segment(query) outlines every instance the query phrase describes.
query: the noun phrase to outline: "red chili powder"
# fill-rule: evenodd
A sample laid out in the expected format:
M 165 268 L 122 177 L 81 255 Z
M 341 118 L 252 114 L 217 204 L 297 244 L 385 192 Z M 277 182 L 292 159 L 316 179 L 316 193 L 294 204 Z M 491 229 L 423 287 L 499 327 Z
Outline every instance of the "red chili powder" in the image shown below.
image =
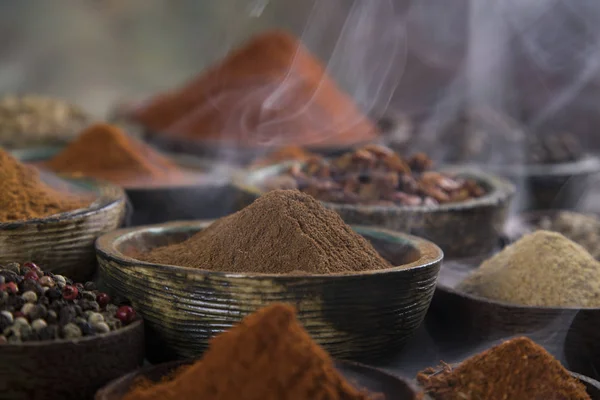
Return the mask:
M 329 76 L 321 63 L 292 35 L 281 31 L 270 31 L 254 38 L 237 50 L 232 52 L 221 62 L 180 88 L 157 96 L 133 112 L 133 118 L 151 130 L 181 139 L 211 141 L 217 140 L 240 146 L 267 145 L 271 146 L 300 145 L 309 145 L 318 147 L 345 146 L 374 139 L 378 134 L 377 128 L 357 107 L 349 96 L 343 92 Z
M 109 181 L 121 185 L 146 184 L 172 182 L 177 182 L 183 178 L 184 173 L 176 164 L 144 143 L 129 136 L 117 127 L 102 122 L 91 126 L 82 132 L 79 137 L 60 153 L 43 165 L 56 172 L 87 176 Z

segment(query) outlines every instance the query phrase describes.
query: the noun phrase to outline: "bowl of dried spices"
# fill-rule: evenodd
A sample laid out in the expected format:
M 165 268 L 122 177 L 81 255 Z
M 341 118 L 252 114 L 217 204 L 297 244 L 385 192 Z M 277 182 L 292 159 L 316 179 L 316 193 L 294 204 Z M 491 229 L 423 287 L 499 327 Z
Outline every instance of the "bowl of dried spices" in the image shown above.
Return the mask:
M 0 264 L 17 259 L 28 259 L 43 265 L 49 265 L 53 272 L 67 275 L 81 281 L 88 279 L 93 275 L 96 269 L 94 246 L 95 239 L 102 234 L 120 227 L 125 220 L 128 209 L 126 196 L 122 189 L 110 184 L 88 179 L 72 178 L 62 179 L 53 174 L 41 173 L 34 168 L 21 163 L 0 148 Z
M 297 191 L 281 190 L 269 192 L 241 211 L 213 222 L 177 222 L 117 231 L 104 235 L 96 243 L 101 278 L 111 290 L 130 299 L 146 321 L 149 330 L 148 343 L 156 339 L 156 344 L 149 347 L 149 357 L 161 359 L 194 357 L 202 353 L 213 335 L 230 327 L 246 315 L 272 302 L 290 302 L 298 307 L 300 319 L 315 340 L 337 358 L 361 360 L 391 356 L 400 349 L 421 323 L 429 306 L 443 253 L 435 244 L 420 238 L 381 229 L 347 226 L 335 212 L 325 208 L 312 197 Z
M 335 361 L 320 347 L 312 339 L 296 318 L 294 308 L 289 305 L 276 303 L 266 307 L 246 317 L 238 325 L 214 338 L 205 354 L 199 360 L 163 364 L 144 370 L 134 372 L 108 385 L 97 393 L 96 400 L 186 400 L 210 398 L 216 400 L 240 400 L 251 399 L 274 400 L 302 399 L 391 400 L 410 400 L 417 399 L 415 387 L 406 381 L 369 367 L 351 362 Z
M 144 356 L 144 335 L 143 322 L 131 306 L 111 299 L 109 295 L 99 290 L 94 282 L 77 283 L 65 276 L 51 273 L 32 262 L 18 263 L 13 262 L 0 265 L 0 369 L 0 389 L 3 399 L 90 399 L 95 391 L 109 381 L 138 368 L 142 364 Z
M 495 400 L 514 399 L 554 399 L 591 400 L 600 399 L 600 383 L 590 378 L 569 372 L 564 366 L 543 348 L 527 337 L 516 337 L 475 355 L 456 365 L 445 364 L 441 367 L 426 369 L 417 375 L 417 381 L 429 396 L 434 400 L 477 399 Z
M 506 219 L 510 202 L 514 192 L 514 186 L 504 179 L 470 168 L 447 169 L 439 172 L 431 170 L 432 161 L 422 153 L 404 159 L 386 147 L 369 145 L 333 159 L 314 157 L 306 163 L 287 163 L 249 171 L 234 177 L 234 184 L 238 189 L 239 206 L 247 205 L 263 193 L 275 188 L 295 188 L 311 195 L 322 202 L 326 207 L 335 211 L 349 224 L 372 226 L 413 234 L 432 241 L 441 247 L 447 258 L 464 257 L 490 253 L 496 245 Z
M 123 130 L 116 126 L 102 123 L 93 125 L 84 130 L 77 139 L 64 149 L 57 150 L 53 148 L 14 151 L 13 154 L 22 161 L 59 173 L 75 176 L 84 176 L 104 180 L 124 188 L 132 205 L 134 211 L 131 220 L 131 225 L 139 225 L 165 222 L 175 220 L 219 218 L 233 211 L 234 201 L 226 201 L 232 197 L 233 188 L 229 183 L 234 168 L 196 157 L 180 155 L 166 155 L 160 153 L 147 144 L 130 136 Z
M 426 322 L 428 329 L 442 345 L 449 347 L 467 344 L 482 343 L 513 335 L 524 334 L 542 343 L 555 357 L 569 362 L 570 369 L 596 378 L 600 348 L 600 263 L 582 247 L 558 233 L 539 230 L 521 238 L 478 266 L 455 262 L 445 264 L 441 270 L 437 288 Z

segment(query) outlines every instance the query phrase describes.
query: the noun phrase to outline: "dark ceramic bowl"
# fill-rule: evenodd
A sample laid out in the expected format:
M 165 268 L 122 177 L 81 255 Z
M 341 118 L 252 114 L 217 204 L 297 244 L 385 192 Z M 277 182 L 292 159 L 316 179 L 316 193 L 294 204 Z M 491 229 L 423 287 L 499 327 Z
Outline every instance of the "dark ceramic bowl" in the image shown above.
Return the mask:
M 517 186 L 519 195 L 519 208 L 523 210 L 566 209 L 577 209 L 582 198 L 586 191 L 591 180 L 600 170 L 600 159 L 595 156 L 587 156 L 578 161 L 558 164 L 492 167 L 488 167 L 491 171 L 509 179 Z
M 374 393 L 384 394 L 386 400 L 417 400 L 417 392 L 414 385 L 402 379 L 379 370 L 361 364 L 344 361 L 336 361 L 336 367 L 346 379 L 358 388 Z M 136 380 L 143 377 L 153 382 L 157 382 L 180 367 L 190 364 L 189 360 L 162 364 L 133 372 L 123 377 L 112 382 L 97 392 L 95 400 L 120 400 L 127 394 Z
M 428 331 L 441 348 L 456 349 L 473 348 L 494 341 L 518 335 L 527 336 L 543 346 L 554 356 L 574 371 L 596 378 L 600 378 L 600 313 L 600 309 L 542 307 L 522 306 L 491 300 L 461 292 L 445 284 L 447 273 L 443 265 L 435 294 L 425 322 Z
M 422 239 L 389 231 L 360 227 L 353 228 L 370 241 L 383 257 L 399 267 L 355 274 L 302 275 L 252 274 L 212 272 L 182 267 L 154 264 L 137 260 L 133 256 L 153 248 L 182 241 L 208 226 L 210 222 L 177 222 L 134 229 L 126 229 L 107 234 L 98 240 L 96 245 L 102 280 L 111 291 L 130 299 L 138 312 L 144 316 L 148 330 L 148 350 L 150 361 L 197 357 L 205 350 L 211 337 L 228 329 L 247 315 L 274 302 L 292 303 L 298 308 L 299 318 L 313 338 L 335 357 L 346 359 L 372 359 L 390 356 L 397 352 L 422 322 L 430 303 L 443 254 L 437 246 Z
M 140 367 L 144 358 L 144 330 L 143 321 L 139 320 L 123 328 L 100 336 L 87 337 L 76 340 L 63 340 L 0 345 L 0 398 L 4 400 L 21 400 L 25 399 L 48 400 L 80 400 L 91 399 L 96 391 L 108 382 Z
M 91 279 L 96 269 L 96 263 L 94 245 L 96 238 L 105 233 L 121 227 L 125 220 L 128 209 L 128 200 L 123 190 L 110 184 L 89 179 L 79 179 L 69 178 L 65 180 L 75 188 L 96 194 L 96 200 L 86 208 L 43 218 L 14 222 L 0 223 L 0 263 L 32 261 L 39 264 L 44 270 L 64 275 L 78 282 L 84 282 Z M 57 178 L 47 174 L 49 183 Z
M 474 179 L 487 190 L 487 194 L 480 198 L 459 203 L 434 206 L 370 206 L 328 203 L 322 203 L 328 208 L 337 212 L 347 224 L 373 226 L 416 235 L 432 241 L 442 248 L 446 258 L 467 257 L 490 253 L 495 247 L 507 217 L 510 201 L 514 193 L 514 186 L 503 179 L 472 169 L 451 168 L 446 171 Z M 243 208 L 264 193 L 263 186 L 266 181 L 282 173 L 290 163 L 285 163 L 247 172 L 234 178 L 234 185 L 238 188 L 239 208 Z
M 178 165 L 188 170 L 202 173 L 197 183 L 189 183 L 177 185 L 130 187 L 124 187 L 133 209 L 133 213 L 130 222 L 131 226 L 160 223 L 176 220 L 211 219 L 219 218 L 235 211 L 235 190 L 230 183 L 230 178 L 234 173 L 234 169 L 223 164 L 217 164 L 208 160 L 184 155 L 169 155 Z M 29 163 L 36 163 L 46 161 L 58 153 L 62 148 L 38 148 L 11 152 L 20 160 Z

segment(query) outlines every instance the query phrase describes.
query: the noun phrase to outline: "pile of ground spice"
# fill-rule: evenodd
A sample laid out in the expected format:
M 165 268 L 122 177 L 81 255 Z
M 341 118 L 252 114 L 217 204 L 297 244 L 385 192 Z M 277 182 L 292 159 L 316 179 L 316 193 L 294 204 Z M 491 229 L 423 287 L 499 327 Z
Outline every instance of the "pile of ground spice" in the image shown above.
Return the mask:
M 237 326 L 211 340 L 210 346 L 203 358 L 179 373 L 174 379 L 151 386 L 134 387 L 122 400 L 194 400 L 199 399 L 222 400 L 354 400 L 372 400 L 376 398 L 360 391 L 350 385 L 335 368 L 333 362 L 327 353 L 313 341 L 296 319 L 294 307 L 282 304 L 274 304 L 247 317 Z
M 42 181 L 39 173 L 35 168 L 21 164 L 8 153 L 0 149 L 0 222 L 10 222 L 40 218 L 87 207 L 93 200 L 90 196 L 86 196 L 69 192 L 66 183 L 64 188 L 54 188 Z
M 344 93 L 328 75 L 323 65 L 292 35 L 281 31 L 271 31 L 257 36 L 216 65 L 178 89 L 156 96 L 132 112 L 132 118 L 151 130 L 181 139 L 209 141 L 217 140 L 238 146 L 284 146 L 288 145 L 343 146 L 375 139 L 378 134 L 377 128 L 357 107 L 352 99 Z
M 519 337 L 505 342 L 468 359 L 455 368 L 446 365 L 440 370 L 428 369 L 418 374 L 417 379 L 427 393 L 436 400 L 505 400 L 509 399 L 520 400 L 591 400 L 584 385 L 575 378 L 554 358 L 543 348 L 527 338 Z
M 461 291 L 500 301 L 521 305 L 559 307 L 600 307 L 600 264 L 582 247 L 558 233 L 541 230 L 523 237 L 486 261 L 457 287 Z
M 184 174 L 182 170 L 173 162 L 153 149 L 149 145 L 129 136 L 118 127 L 103 123 L 99 123 L 89 127 L 80 134 L 78 138 L 60 153 L 43 165 L 56 172 L 87 176 L 105 180 L 122 185 L 161 183 L 180 180 Z
M 293 273 L 312 274 L 350 273 L 368 270 L 379 270 L 391 267 L 366 240 L 352 230 L 335 212 L 326 209 L 312 197 L 295 190 L 275 190 L 264 195 L 243 210 L 218 220 L 202 231 L 181 243 L 157 248 L 138 256 L 142 260 L 156 263 L 182 266 L 215 271 L 287 274 Z

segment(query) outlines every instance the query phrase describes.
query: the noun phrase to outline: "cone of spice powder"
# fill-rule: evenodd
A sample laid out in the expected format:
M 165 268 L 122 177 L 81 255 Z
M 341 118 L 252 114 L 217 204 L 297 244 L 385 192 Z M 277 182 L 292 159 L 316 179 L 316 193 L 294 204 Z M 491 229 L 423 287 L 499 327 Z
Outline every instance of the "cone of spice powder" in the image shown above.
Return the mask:
M 584 385 L 575 378 L 554 358 L 543 348 L 526 337 L 520 337 L 503 343 L 468 359 L 455 368 L 445 365 L 442 370 L 428 369 L 418 374 L 417 379 L 427 393 L 436 400 L 505 400 L 509 399 L 524 400 L 591 400 Z
M 35 168 L 21 164 L 8 153 L 0 148 L 0 223 L 20 221 L 46 217 L 87 207 L 94 201 L 93 197 L 69 192 L 68 184 L 64 183 L 64 188 L 54 188 L 42 181 L 39 173 Z
M 187 176 L 182 169 L 170 160 L 153 149 L 149 145 L 129 136 L 116 126 L 100 123 L 89 127 L 80 134 L 78 138 L 60 153 L 43 165 L 56 172 L 87 176 L 105 180 L 124 186 L 149 185 L 181 182 Z
M 378 134 L 376 126 L 358 109 L 353 100 L 346 95 L 327 74 L 322 64 L 293 36 L 283 31 L 270 31 L 257 36 L 216 65 L 178 89 L 152 98 L 132 113 L 132 118 L 156 133 L 165 133 L 171 137 L 188 140 L 219 141 L 236 146 L 254 147 L 264 145 L 270 146 L 307 145 L 318 147 L 346 146 L 375 139 Z
M 220 219 L 182 243 L 159 247 L 137 256 L 141 260 L 159 264 L 174 265 L 216 271 L 248 273 L 301 274 L 355 273 L 361 271 L 391 268 L 391 264 L 381 257 L 368 241 L 355 232 L 333 211 L 327 209 L 310 196 L 295 190 L 276 190 L 267 193 L 239 212 Z
M 195 400 L 199 399 L 222 400 L 366 400 L 384 399 L 380 396 L 367 394 L 351 386 L 335 368 L 333 362 L 327 353 L 313 341 L 296 319 L 294 307 L 282 304 L 274 304 L 247 317 L 237 326 L 211 340 L 210 347 L 201 360 L 186 368 L 180 369 L 172 379 L 149 387 L 146 383 L 133 388 L 122 400 Z

